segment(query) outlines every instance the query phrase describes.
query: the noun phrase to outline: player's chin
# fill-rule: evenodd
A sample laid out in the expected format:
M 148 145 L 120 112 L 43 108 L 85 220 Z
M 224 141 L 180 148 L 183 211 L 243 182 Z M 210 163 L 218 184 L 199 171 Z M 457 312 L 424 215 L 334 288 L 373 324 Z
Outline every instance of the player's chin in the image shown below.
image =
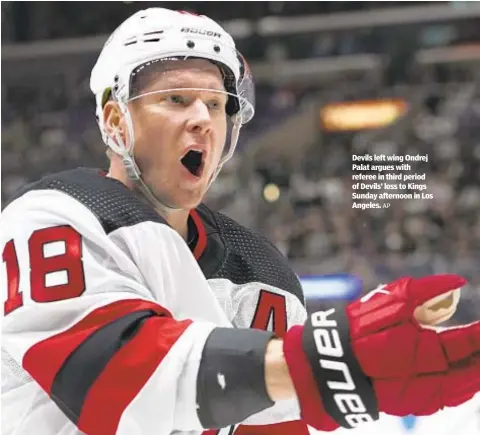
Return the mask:
M 213 175 L 214 169 L 212 165 L 207 163 L 198 174 L 194 175 L 185 170 L 182 171 L 178 176 L 174 191 L 170 192 L 170 197 L 175 204 L 175 208 L 188 209 L 192 209 L 198 206 L 203 200 L 208 190 L 209 185 Z
M 195 208 L 202 202 L 207 190 L 207 184 L 202 183 L 194 186 L 190 185 L 179 186 L 172 194 L 170 198 L 171 207 L 178 209 L 186 209 L 190 210 Z

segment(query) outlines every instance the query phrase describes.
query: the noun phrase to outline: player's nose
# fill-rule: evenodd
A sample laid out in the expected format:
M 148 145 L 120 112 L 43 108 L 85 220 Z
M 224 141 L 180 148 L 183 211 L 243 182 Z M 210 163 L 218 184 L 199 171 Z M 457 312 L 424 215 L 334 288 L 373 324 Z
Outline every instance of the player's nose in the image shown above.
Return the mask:
M 207 106 L 201 99 L 198 99 L 191 105 L 189 113 L 189 118 L 187 122 L 187 127 L 188 131 L 198 134 L 206 134 L 210 132 L 212 128 L 212 121 L 210 113 Z

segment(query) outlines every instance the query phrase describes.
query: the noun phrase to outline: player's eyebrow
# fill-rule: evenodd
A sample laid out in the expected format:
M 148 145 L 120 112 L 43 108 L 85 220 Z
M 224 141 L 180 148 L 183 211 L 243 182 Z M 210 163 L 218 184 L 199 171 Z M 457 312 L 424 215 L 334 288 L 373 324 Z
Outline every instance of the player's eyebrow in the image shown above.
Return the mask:
M 204 82 L 200 79 L 200 84 L 198 79 L 193 79 L 182 78 L 170 76 L 171 77 L 165 76 L 165 80 L 160 80 L 161 84 L 158 85 L 159 88 L 167 89 L 172 88 L 172 89 L 179 88 L 202 88 L 214 90 L 219 91 L 226 91 L 222 83 L 219 83 L 213 80 L 211 81 Z
M 218 79 L 213 77 L 193 75 L 187 72 L 186 75 L 184 70 L 172 69 L 167 69 L 152 74 L 146 81 L 144 88 L 152 89 L 152 88 L 156 89 L 183 88 L 202 88 L 220 91 L 225 91 L 223 80 L 219 78 Z M 194 70 L 203 71 L 200 69 L 193 68 Z

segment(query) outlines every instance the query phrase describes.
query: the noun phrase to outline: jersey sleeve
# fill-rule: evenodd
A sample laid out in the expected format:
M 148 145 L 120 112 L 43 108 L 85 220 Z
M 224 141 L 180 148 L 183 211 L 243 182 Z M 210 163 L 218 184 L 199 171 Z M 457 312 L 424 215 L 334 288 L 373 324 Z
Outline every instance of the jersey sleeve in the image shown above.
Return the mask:
M 3 254 L 1 285 L 4 314 L 2 329 L 2 360 L 8 361 L 9 374 L 2 386 L 2 394 L 21 389 L 32 378 L 40 387 L 38 394 L 48 394 L 50 407 L 54 402 L 78 429 L 89 434 L 169 434 L 174 431 L 203 431 L 196 410 L 196 378 L 203 348 L 210 332 L 223 321 L 218 313 L 218 322 L 207 321 L 214 315 L 190 316 L 179 309 L 183 295 L 179 288 L 197 286 L 201 290 L 208 285 L 186 245 L 178 235 L 166 225 L 149 223 L 107 234 L 96 216 L 80 202 L 63 193 L 51 190 L 30 191 L 17 199 L 4 210 L 1 220 L 0 248 Z M 153 276 L 148 267 L 153 268 L 158 279 L 153 286 L 146 284 L 146 276 Z M 146 237 L 150 244 L 141 245 L 137 237 Z M 155 246 L 151 252 L 141 252 L 142 246 Z M 153 255 L 150 262 L 140 260 Z
M 260 329 L 273 332 L 277 337 L 283 337 L 287 330 L 295 325 L 302 325 L 306 320 L 306 311 L 302 300 L 291 292 L 260 282 L 251 282 L 243 284 L 236 284 L 227 279 L 210 279 L 209 284 L 221 296 L 221 300 L 230 319 L 235 327 Z M 276 402 L 273 406 L 249 417 L 242 424 L 235 433 L 244 434 L 256 433 L 261 434 L 280 434 L 289 431 L 301 435 L 309 433 L 307 427 L 300 419 L 300 409 L 297 399 L 293 398 Z

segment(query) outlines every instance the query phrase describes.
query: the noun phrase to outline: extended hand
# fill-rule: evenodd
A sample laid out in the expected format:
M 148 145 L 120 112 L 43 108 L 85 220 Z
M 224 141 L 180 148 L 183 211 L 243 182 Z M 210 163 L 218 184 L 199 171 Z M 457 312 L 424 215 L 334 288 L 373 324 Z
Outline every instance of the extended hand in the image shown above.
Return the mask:
M 284 353 L 300 404 L 303 418 L 306 423 L 320 430 L 333 430 L 340 426 L 355 427 L 359 424 L 377 419 L 379 411 L 394 415 L 430 415 L 447 406 L 456 406 L 472 398 L 480 389 L 480 321 L 469 325 L 438 330 L 421 326 L 414 316 L 415 309 L 433 298 L 459 288 L 465 284 L 465 280 L 457 275 L 437 275 L 414 279 L 409 277 L 401 278 L 348 305 L 345 309 L 333 309 L 326 311 L 310 311 L 306 325 L 291 328 L 284 339 Z

